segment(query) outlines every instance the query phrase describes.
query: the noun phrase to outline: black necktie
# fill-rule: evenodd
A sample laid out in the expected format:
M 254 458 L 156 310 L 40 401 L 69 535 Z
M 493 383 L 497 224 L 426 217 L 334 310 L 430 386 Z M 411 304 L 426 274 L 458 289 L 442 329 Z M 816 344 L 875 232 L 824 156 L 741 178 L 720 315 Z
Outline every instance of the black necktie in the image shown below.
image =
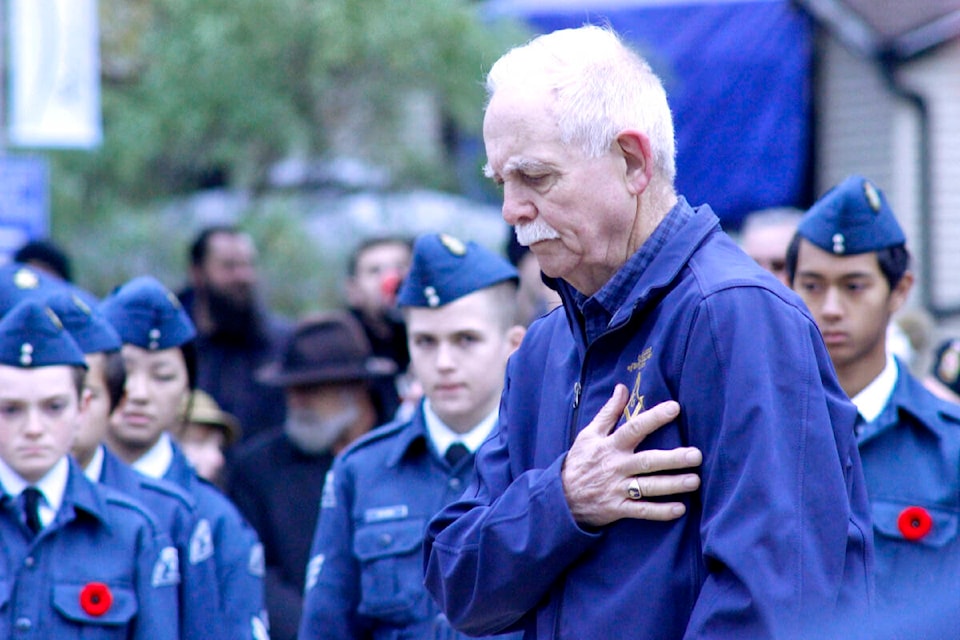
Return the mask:
M 23 500 L 26 519 L 26 523 L 31 532 L 36 535 L 43 527 L 39 514 L 39 508 L 43 495 L 36 487 L 28 487 L 23 490 Z
M 461 442 L 456 442 L 449 446 L 444 456 L 447 462 L 451 467 L 455 467 L 460 460 L 469 453 L 467 447 Z

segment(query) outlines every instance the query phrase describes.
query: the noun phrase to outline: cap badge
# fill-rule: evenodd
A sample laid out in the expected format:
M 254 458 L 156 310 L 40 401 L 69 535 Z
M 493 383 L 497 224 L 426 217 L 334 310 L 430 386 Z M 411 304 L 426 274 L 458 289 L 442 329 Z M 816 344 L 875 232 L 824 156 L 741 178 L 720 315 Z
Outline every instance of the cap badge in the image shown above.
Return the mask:
M 865 196 L 869 205 L 876 214 L 880 211 L 882 205 L 879 193 L 872 183 L 864 179 L 863 188 Z
M 424 288 L 424 296 L 426 299 L 428 306 L 432 307 L 436 307 L 440 305 L 440 299 L 435 288 L 432 286 L 428 286 Z
M 439 240 L 453 256 L 462 256 L 466 254 L 466 247 L 462 241 L 452 236 L 445 234 L 439 234 Z
M 21 268 L 14 274 L 13 281 L 15 286 L 20 289 L 35 289 L 39 284 L 39 279 L 35 273 L 25 268 Z
M 841 254 L 845 253 L 845 239 L 844 235 L 840 233 L 837 233 L 832 236 L 833 248 L 833 253 L 837 254 Z
M 148 335 L 150 341 L 149 343 L 149 347 L 152 351 L 158 349 L 159 345 L 159 340 L 161 336 L 161 331 L 155 327 L 150 329 Z
M 32 356 L 34 349 L 31 343 L 22 343 L 20 351 L 20 363 L 24 366 L 28 366 L 32 364 Z

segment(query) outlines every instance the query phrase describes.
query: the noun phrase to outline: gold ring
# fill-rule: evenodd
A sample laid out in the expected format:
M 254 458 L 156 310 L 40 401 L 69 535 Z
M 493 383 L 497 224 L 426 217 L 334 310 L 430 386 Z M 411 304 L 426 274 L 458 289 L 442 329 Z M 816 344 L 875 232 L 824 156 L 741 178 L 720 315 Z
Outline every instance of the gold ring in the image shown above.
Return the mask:
M 643 495 L 638 477 L 634 476 L 630 482 L 628 486 L 627 493 L 629 499 L 637 501 L 643 499 Z

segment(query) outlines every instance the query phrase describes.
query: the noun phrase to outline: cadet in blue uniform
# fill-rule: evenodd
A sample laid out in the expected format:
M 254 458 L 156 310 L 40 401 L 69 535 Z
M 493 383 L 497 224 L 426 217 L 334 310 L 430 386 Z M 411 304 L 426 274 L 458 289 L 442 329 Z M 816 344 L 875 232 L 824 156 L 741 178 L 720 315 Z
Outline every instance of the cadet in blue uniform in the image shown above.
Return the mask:
M 338 457 L 326 482 L 307 575 L 300 639 L 417 638 L 427 640 L 465 637 L 453 630 L 422 585 L 422 541 L 426 523 L 438 510 L 459 496 L 472 478 L 473 453 L 495 426 L 506 360 L 519 344 L 525 330 L 517 324 L 517 273 L 505 260 L 474 243 L 464 244 L 451 236 L 431 234 L 420 237 L 414 247 L 413 265 L 397 296 L 405 319 L 412 366 L 426 396 L 411 419 L 387 425 L 362 438 Z
M 83 352 L 87 366 L 85 388 L 89 394 L 88 406 L 82 417 L 72 449 L 73 455 L 90 480 L 116 489 L 138 500 L 149 509 L 170 537 L 179 554 L 181 575 L 179 594 L 182 639 L 212 640 L 219 637 L 228 640 L 216 608 L 209 605 L 217 599 L 217 577 L 212 557 L 191 557 L 190 550 L 198 548 L 192 541 L 202 539 L 210 529 L 209 522 L 197 515 L 195 500 L 173 483 L 139 474 L 103 446 L 110 414 L 120 402 L 123 388 L 124 374 L 120 351 L 122 345 L 119 335 L 101 314 L 78 298 L 75 293 L 64 291 L 47 296 L 44 301 L 57 315 Z
M 675 190 L 673 126 L 665 92 L 647 64 L 607 29 L 591 26 L 545 34 L 499 58 L 487 76 L 489 99 L 483 123 L 488 175 L 503 187 L 503 218 L 532 250 L 564 305 L 534 322 L 508 364 L 497 433 L 476 452 L 477 482 L 431 521 L 425 541 L 426 584 L 453 624 L 471 635 L 523 628 L 526 638 L 784 638 L 841 607 L 867 605 L 872 571 L 868 505 L 853 430 L 856 412 L 839 386 L 816 326 L 800 300 L 733 244 L 708 206 L 692 207 Z M 685 445 L 702 450 L 701 489 L 681 502 L 660 499 L 689 487 L 686 475 L 660 475 L 665 460 L 681 467 Z
M 179 574 L 177 553 L 148 510 L 127 496 L 88 481 L 67 454 L 87 398 L 82 391 L 84 356 L 50 308 L 30 299 L 13 308 L 0 321 L 0 481 L 3 487 L 0 529 L 0 637 L 29 639 L 116 638 L 151 640 L 179 638 L 177 596 Z
M 101 303 L 100 310 L 117 331 L 123 342 L 122 353 L 126 376 L 124 400 L 111 417 L 107 438 L 108 445 L 123 460 L 145 475 L 171 481 L 186 490 L 196 502 L 198 515 L 210 526 L 192 535 L 188 557 L 197 563 L 212 556 L 216 569 L 219 592 L 219 607 L 224 618 L 223 637 L 260 639 L 267 636 L 263 589 L 263 552 L 255 532 L 243 519 L 233 504 L 211 484 L 199 478 L 168 434 L 168 430 L 184 417 L 184 404 L 194 378 L 192 341 L 196 331 L 175 296 L 152 277 L 138 277 L 123 285 Z
M 907 299 L 914 281 L 904 235 L 883 193 L 867 179 L 853 175 L 824 195 L 804 216 L 788 252 L 787 266 L 793 289 L 801 295 L 817 321 L 842 386 L 859 410 L 857 436 L 871 505 L 876 549 L 876 581 L 878 612 L 902 617 L 900 628 L 913 637 L 954 637 L 959 627 L 953 626 L 947 636 L 939 636 L 927 626 L 939 616 L 920 613 L 934 606 L 950 612 L 956 625 L 960 602 L 960 406 L 941 400 L 928 391 L 901 361 L 888 353 L 886 326 Z M 894 622 L 886 619 L 882 626 L 889 628 Z

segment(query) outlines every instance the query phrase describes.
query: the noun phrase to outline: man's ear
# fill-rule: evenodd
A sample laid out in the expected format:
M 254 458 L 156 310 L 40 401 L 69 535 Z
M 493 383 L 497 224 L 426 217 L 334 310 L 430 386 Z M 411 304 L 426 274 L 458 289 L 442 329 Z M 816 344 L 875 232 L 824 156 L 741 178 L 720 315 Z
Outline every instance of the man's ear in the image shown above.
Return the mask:
M 507 339 L 511 349 L 511 354 L 519 347 L 526 332 L 526 328 L 520 325 L 513 325 L 507 332 Z
M 636 130 L 624 130 L 617 136 L 616 141 L 626 164 L 626 180 L 628 188 L 631 192 L 638 195 L 644 191 L 651 180 L 653 171 L 653 158 L 651 145 L 648 136 Z

